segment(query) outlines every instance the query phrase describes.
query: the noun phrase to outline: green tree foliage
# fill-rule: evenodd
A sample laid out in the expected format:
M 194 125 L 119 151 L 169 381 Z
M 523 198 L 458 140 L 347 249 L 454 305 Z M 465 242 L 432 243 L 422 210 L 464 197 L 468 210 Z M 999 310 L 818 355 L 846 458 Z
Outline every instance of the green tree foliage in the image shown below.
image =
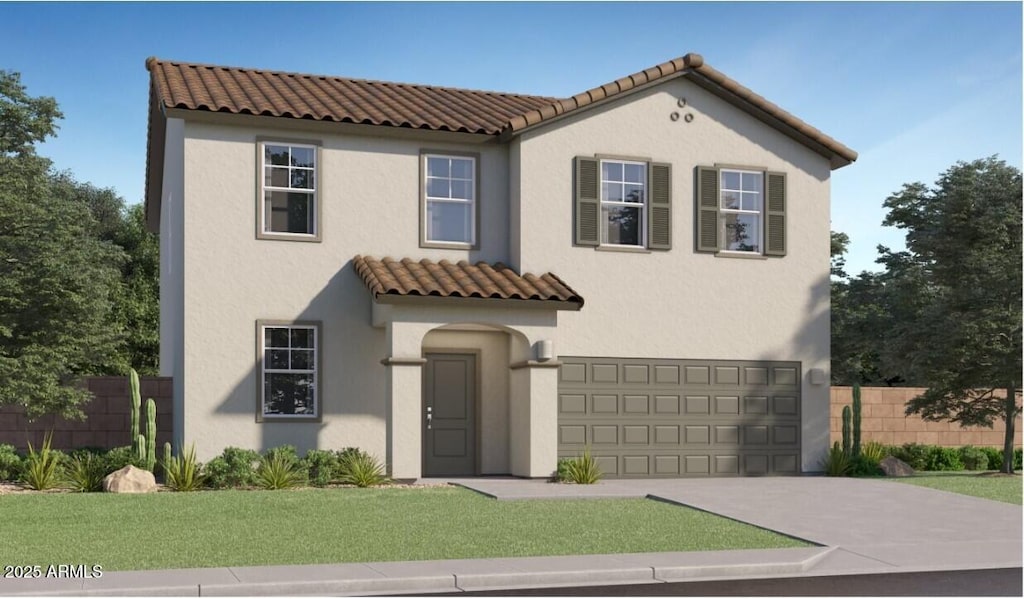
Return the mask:
M 127 365 L 137 359 L 143 373 L 155 366 L 156 304 L 156 244 L 141 226 L 138 210 L 125 212 L 122 201 L 112 192 L 77 183 L 69 174 L 52 172 L 50 161 L 36 154 L 34 145 L 54 134 L 60 113 L 54 99 L 29 97 L 17 74 L 0 71 L 0 404 L 23 405 L 31 418 L 50 413 L 73 417 L 80 416 L 79 406 L 90 394 L 75 384 L 80 375 L 127 372 Z M 138 336 L 132 327 L 145 330 Z
M 1006 421 L 1003 472 L 1012 472 L 1014 418 L 1020 413 L 1015 394 L 1021 389 L 1022 363 L 1022 266 L 1021 247 L 1022 181 L 1020 171 L 993 157 L 971 162 L 959 162 L 943 173 L 932 188 L 920 183 L 907 184 L 883 203 L 890 212 L 883 223 L 906 230 L 907 251 L 895 252 L 881 246 L 879 262 L 886 267 L 884 291 L 889 330 L 882 360 L 893 364 L 911 380 L 922 381 L 929 391 L 907 403 L 907 412 L 931 420 L 948 420 L 967 425 L 991 426 L 997 418 Z

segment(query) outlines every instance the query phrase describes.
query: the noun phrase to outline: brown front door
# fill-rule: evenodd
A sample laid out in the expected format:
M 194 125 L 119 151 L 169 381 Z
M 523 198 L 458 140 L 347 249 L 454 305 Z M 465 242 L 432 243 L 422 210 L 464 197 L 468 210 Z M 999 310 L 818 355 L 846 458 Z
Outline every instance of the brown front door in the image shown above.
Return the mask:
M 476 474 L 475 451 L 476 356 L 469 354 L 436 354 L 426 354 L 427 363 L 424 370 L 424 462 L 423 466 L 424 476 L 471 476 Z

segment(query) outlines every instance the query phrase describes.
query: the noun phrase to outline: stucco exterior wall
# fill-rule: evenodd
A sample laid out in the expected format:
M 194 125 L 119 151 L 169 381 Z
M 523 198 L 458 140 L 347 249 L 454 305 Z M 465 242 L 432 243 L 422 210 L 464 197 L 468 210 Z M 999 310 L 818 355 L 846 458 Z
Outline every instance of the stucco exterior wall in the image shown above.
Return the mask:
M 358 446 L 380 457 L 385 457 L 385 368 L 378 362 L 386 355 L 384 331 L 370 326 L 370 295 L 351 267 L 351 258 L 358 254 L 500 261 L 507 260 L 507 158 L 504 146 L 443 143 L 436 138 L 422 141 L 334 134 L 327 128 L 303 131 L 245 127 L 190 121 L 184 127 L 184 245 L 183 360 L 184 376 L 174 375 L 185 401 L 181 415 L 186 444 L 195 441 L 200 459 L 206 459 L 230 445 L 263 449 L 287 443 L 301 450 Z M 322 243 L 256 239 L 257 195 L 256 136 L 322 141 L 319 188 Z M 319 321 L 323 370 L 320 374 L 321 422 L 257 422 L 256 320 L 260 319 Z M 435 250 L 419 248 L 419 164 L 421 148 L 477 152 L 482 156 L 480 250 Z
M 160 254 L 160 347 L 159 367 L 161 375 L 179 381 L 184 381 L 184 324 L 183 319 L 185 282 L 184 277 L 184 120 L 171 118 L 167 122 L 164 155 L 164 175 L 161 193 Z M 172 392 L 174 445 L 180 449 L 182 440 L 184 392 L 180 385 L 175 385 Z
M 803 469 L 814 470 L 828 443 L 829 386 L 809 384 L 807 373 L 811 368 L 829 369 L 829 160 L 686 80 L 679 79 L 525 134 L 510 150 L 518 159 L 520 204 L 522 238 L 512 261 L 525 271 L 549 270 L 562 277 L 587 300 L 583 310 L 560 318 L 554 349 L 560 355 L 801 361 L 803 373 Z M 637 253 L 573 247 L 573 156 L 597 154 L 633 156 L 672 164 L 672 250 Z M 787 173 L 787 255 L 783 258 L 754 259 L 722 257 L 694 252 L 694 167 L 719 164 L 759 167 Z M 694 115 L 692 121 L 669 119 L 672 112 Z M 679 98 L 686 98 L 686 108 L 678 107 Z

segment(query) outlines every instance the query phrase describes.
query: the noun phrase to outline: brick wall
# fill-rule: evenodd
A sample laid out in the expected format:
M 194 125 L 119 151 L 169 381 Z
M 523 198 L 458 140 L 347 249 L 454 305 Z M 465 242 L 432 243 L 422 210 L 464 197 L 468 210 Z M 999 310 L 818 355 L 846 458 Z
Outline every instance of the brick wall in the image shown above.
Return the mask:
M 861 391 L 862 407 L 862 423 L 861 428 L 863 441 L 875 441 L 889 445 L 901 445 L 907 443 L 918 443 L 953 447 L 966 445 L 1003 447 L 1005 428 L 1001 420 L 994 423 L 993 428 L 977 427 L 961 427 L 958 423 L 925 421 L 915 416 L 905 416 L 905 403 L 926 390 L 921 388 L 863 387 Z M 831 387 L 831 442 L 842 441 L 842 410 L 845 405 L 852 405 L 852 387 Z M 1019 416 L 1015 425 L 1015 446 L 1020 447 L 1022 442 L 1021 420 Z
M 29 441 L 38 449 L 46 432 L 53 430 L 52 445 L 55 449 L 67 450 L 82 447 L 98 447 L 109 448 L 130 445 L 131 404 L 128 377 L 89 377 L 84 381 L 89 390 L 93 392 L 95 398 L 81 407 L 87 418 L 82 421 L 72 421 L 47 415 L 29 423 L 22 409 L 12 406 L 0 406 L 0 443 L 9 444 L 24 450 Z M 172 379 L 163 377 L 141 377 L 140 387 L 143 403 L 140 413 L 140 433 L 145 431 L 145 400 L 153 397 L 157 408 L 157 449 L 172 438 Z

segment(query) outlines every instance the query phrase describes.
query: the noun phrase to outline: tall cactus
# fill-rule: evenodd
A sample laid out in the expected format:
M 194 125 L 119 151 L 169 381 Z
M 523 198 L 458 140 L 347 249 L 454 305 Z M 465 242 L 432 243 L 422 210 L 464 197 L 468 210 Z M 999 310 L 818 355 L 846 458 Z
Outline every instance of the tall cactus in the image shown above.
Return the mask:
M 861 451 L 861 415 L 862 409 L 860 384 L 855 383 L 853 387 L 852 424 L 853 439 L 852 450 L 854 456 L 859 456 Z
M 140 434 L 135 438 L 134 445 L 134 452 L 136 460 L 140 465 L 144 465 L 146 460 L 146 440 L 144 435 Z
M 852 414 L 850 406 L 844 406 L 842 412 L 842 449 L 844 454 L 850 455 L 851 449 L 851 436 L 850 432 L 851 426 L 851 416 Z
M 130 372 L 131 410 L 131 440 L 134 445 L 140 433 L 140 419 L 141 397 L 139 376 L 135 369 L 131 369 Z
M 146 456 L 145 465 L 147 470 L 154 471 L 156 463 L 156 405 L 154 399 L 148 398 L 146 406 L 147 417 L 146 432 Z
M 171 460 L 172 456 L 171 445 L 168 441 L 163 446 L 163 456 L 162 465 L 163 475 L 166 483 L 167 471 L 169 467 Z

